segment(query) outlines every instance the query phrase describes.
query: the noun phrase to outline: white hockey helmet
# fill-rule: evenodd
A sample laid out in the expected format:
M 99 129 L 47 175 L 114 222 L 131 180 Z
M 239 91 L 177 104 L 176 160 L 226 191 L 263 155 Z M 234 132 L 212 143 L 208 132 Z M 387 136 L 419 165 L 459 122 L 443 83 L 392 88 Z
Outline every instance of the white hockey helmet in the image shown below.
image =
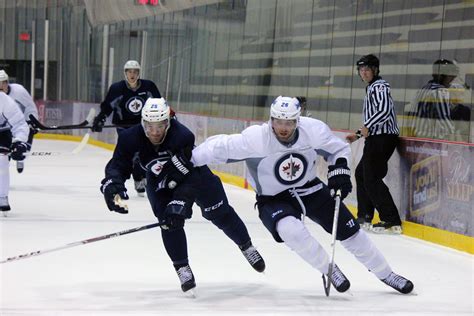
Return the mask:
M 301 113 L 301 107 L 300 103 L 297 98 L 290 97 L 278 96 L 271 105 L 270 113 L 270 117 L 272 118 L 286 120 L 294 120 L 298 121 Z
M 159 122 L 167 120 L 169 121 L 170 117 L 170 108 L 167 103 L 167 101 L 163 98 L 149 98 L 145 103 L 141 113 L 142 117 L 142 122 L 151 122 L 149 123 Z
M 7 81 L 9 81 L 9 77 L 7 73 L 4 70 L 0 70 L 0 82 Z
M 156 145 L 161 144 L 164 140 L 166 136 L 168 130 L 170 126 L 170 108 L 164 98 L 149 98 L 145 103 L 141 113 L 142 118 L 141 123 L 144 130 L 145 134 L 152 143 Z
M 129 69 L 138 69 L 140 72 L 141 68 L 141 67 L 138 61 L 134 60 L 129 60 L 125 63 L 124 68 L 124 72 Z

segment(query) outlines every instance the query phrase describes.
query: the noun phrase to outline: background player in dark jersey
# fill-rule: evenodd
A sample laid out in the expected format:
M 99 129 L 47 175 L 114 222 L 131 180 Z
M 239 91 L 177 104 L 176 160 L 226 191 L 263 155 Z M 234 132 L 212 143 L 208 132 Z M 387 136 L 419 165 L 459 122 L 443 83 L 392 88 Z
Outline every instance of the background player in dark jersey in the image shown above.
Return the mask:
M 164 98 L 149 98 L 142 111 L 142 124 L 134 126 L 120 133 L 112 159 L 107 164 L 101 188 L 109 210 L 121 213 L 128 213 L 128 209 L 122 200 L 128 198 L 124 183 L 131 174 L 134 154 L 138 152 L 140 161 L 146 170 L 147 181 L 146 190 L 154 214 L 160 222 L 165 223 L 161 227 L 163 243 L 179 277 L 183 291 L 188 291 L 196 286 L 194 276 L 188 263 L 187 244 L 184 228 L 184 220 L 192 216 L 192 206 L 194 202 L 201 208 L 202 215 L 225 233 L 240 249 L 253 268 L 259 272 L 263 272 L 265 268 L 264 260 L 253 246 L 245 225 L 229 203 L 220 179 L 211 172 L 207 166 L 194 168 L 182 158 L 184 151 L 191 151 L 195 140 L 194 134 L 177 120 L 170 120 L 170 109 Z M 182 184 L 175 189 L 171 189 L 169 184 L 181 176 Z
M 141 111 L 147 99 L 151 97 L 156 98 L 161 98 L 159 90 L 151 80 L 140 79 L 140 72 L 141 68 L 139 62 L 134 60 L 128 60 L 124 66 L 124 71 L 125 79 L 111 85 L 105 99 L 101 104 L 99 114 L 95 117 L 92 128 L 93 132 L 101 132 L 108 116 L 113 113 L 112 124 L 123 125 L 116 130 L 119 134 L 128 126 L 140 124 L 141 116 Z M 144 196 L 146 182 L 144 170 L 141 169 L 136 157 L 134 163 L 133 173 L 132 173 L 136 189 L 139 196 Z

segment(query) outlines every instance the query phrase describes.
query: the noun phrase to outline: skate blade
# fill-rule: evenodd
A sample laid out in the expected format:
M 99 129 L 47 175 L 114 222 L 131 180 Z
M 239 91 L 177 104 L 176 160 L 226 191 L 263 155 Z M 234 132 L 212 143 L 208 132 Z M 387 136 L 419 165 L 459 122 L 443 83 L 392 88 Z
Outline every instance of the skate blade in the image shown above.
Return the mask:
M 338 295 L 333 295 L 336 293 L 339 295 L 347 295 L 353 297 L 354 297 L 354 295 L 351 290 L 352 289 L 348 289 L 347 291 L 340 293 L 342 292 L 339 292 L 331 286 L 331 288 L 334 290 L 326 294 L 325 292 L 327 298 L 329 298 L 337 296 Z
M 354 296 L 354 295 L 350 289 L 349 289 L 345 292 L 340 294 L 346 294 L 352 297 Z
M 194 299 L 197 298 L 196 292 L 194 287 L 193 289 L 187 290 L 189 291 L 184 292 L 185 297 L 192 298 Z

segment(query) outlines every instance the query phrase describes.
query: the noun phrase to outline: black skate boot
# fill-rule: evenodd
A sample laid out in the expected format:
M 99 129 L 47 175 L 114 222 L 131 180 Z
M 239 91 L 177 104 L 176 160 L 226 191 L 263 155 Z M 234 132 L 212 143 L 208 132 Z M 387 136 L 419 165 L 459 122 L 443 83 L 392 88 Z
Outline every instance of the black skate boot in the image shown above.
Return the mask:
M 184 266 L 180 267 L 175 267 L 177 273 L 181 283 L 181 288 L 183 292 L 185 292 L 196 287 L 195 279 L 191 269 L 189 265 Z
M 259 272 L 263 272 L 265 269 L 265 263 L 263 259 L 259 253 L 256 249 L 252 244 L 250 240 L 246 244 L 239 246 L 240 249 L 247 260 L 254 269 Z
M 342 293 L 347 291 L 350 287 L 350 283 L 348 279 L 347 278 L 338 267 L 339 266 L 335 265 L 334 266 L 331 276 L 331 283 L 337 291 Z M 324 275 L 323 276 L 323 282 L 326 290 L 326 279 Z M 328 295 L 329 291 L 328 289 L 326 295 Z M 328 277 L 327 274 L 326 277 Z
M 4 212 L 12 210 L 11 209 L 8 201 L 8 197 L 6 196 L 4 197 L 0 197 L 0 211 Z
M 393 272 L 391 272 L 389 276 L 381 281 L 393 288 L 401 293 L 406 294 L 410 293 L 413 289 L 414 287 L 413 283 L 409 280 Z
M 146 188 L 146 178 L 141 179 L 143 180 L 138 181 L 134 181 L 135 189 L 137 191 L 137 195 L 141 197 L 144 197 L 145 192 Z

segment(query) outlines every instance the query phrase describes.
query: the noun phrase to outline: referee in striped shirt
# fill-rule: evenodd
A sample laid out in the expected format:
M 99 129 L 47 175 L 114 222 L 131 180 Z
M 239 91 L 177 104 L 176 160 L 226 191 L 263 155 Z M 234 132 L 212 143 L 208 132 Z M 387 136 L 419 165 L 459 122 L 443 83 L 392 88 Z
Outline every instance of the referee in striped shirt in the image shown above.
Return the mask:
M 366 138 L 362 157 L 356 169 L 355 174 L 357 184 L 358 220 L 362 227 L 377 233 L 385 233 L 398 234 L 402 233 L 401 220 L 397 208 L 390 193 L 389 189 L 383 181 L 388 171 L 388 162 L 398 144 L 399 129 L 396 119 L 393 102 L 390 91 L 390 85 L 379 76 L 379 59 L 370 53 L 358 60 L 356 64 L 359 76 L 367 84 L 363 107 L 363 126 L 355 133 L 347 135 L 346 139 L 351 143 L 362 137 Z M 380 222 L 371 226 L 375 209 L 379 212 Z

